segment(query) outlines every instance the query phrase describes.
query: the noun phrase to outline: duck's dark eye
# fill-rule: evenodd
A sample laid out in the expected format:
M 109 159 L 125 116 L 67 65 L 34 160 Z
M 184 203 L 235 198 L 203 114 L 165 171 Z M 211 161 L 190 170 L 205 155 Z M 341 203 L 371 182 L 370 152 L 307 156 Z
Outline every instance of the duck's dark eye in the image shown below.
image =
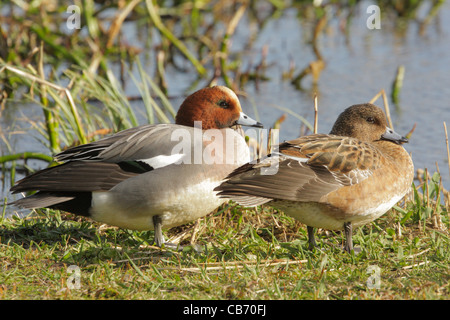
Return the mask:
M 367 117 L 369 118 L 366 118 L 366 121 L 369 123 L 375 123 L 375 118 L 371 117 Z
M 219 100 L 217 104 L 222 108 L 226 109 L 230 107 L 230 104 L 225 100 Z

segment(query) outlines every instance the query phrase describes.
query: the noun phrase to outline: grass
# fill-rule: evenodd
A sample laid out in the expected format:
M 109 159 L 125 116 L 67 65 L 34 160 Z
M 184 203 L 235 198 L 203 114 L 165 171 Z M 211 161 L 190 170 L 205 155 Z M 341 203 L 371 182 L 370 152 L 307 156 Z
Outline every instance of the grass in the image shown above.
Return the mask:
M 438 172 L 432 175 L 424 171 L 406 199 L 382 218 L 354 231 L 354 244 L 362 249 L 360 254 L 346 254 L 340 248 L 344 240 L 342 234 L 318 230 L 319 249 L 307 250 L 306 227 L 272 208 L 243 209 L 237 206 L 226 206 L 198 221 L 166 231 L 166 236 L 186 247 L 180 252 L 153 247 L 153 232 L 137 232 L 103 225 L 84 218 L 49 210 L 39 210 L 26 217 L 5 218 L 5 207 L 0 222 L 0 299 L 184 299 L 271 299 L 450 299 L 449 192 L 443 189 Z M 165 73 L 169 66 L 181 71 L 180 60 L 186 62 L 183 68 L 197 73 L 199 78 L 194 84 L 223 82 L 237 91 L 249 81 L 265 81 L 265 61 L 241 69 L 241 55 L 232 52 L 231 40 L 242 16 L 255 20 L 260 30 L 270 18 L 279 18 L 281 11 L 287 8 L 283 1 L 267 1 L 271 9 L 266 17 L 259 16 L 257 1 L 241 2 L 233 10 L 222 4 L 214 7 L 215 1 L 177 2 L 171 7 L 156 6 L 154 1 L 130 1 L 105 18 L 101 13 L 111 8 L 107 4 L 94 6 L 94 1 L 74 1 L 83 9 L 84 32 L 76 31 L 66 35 L 59 30 L 65 18 L 58 14 L 66 9 L 49 6 L 46 0 L 38 0 L 29 5 L 25 2 L 5 2 L 0 8 L 15 8 L 8 19 L 8 33 L 0 25 L 0 68 L 1 86 L 0 113 L 8 99 L 14 98 L 32 102 L 42 107 L 43 121 L 32 124 L 51 154 L 64 147 L 86 142 L 106 134 L 137 125 L 139 121 L 151 123 L 171 122 L 175 112 L 167 96 Z M 158 66 L 154 76 L 147 75 L 136 56 L 139 50 L 121 41 L 121 26 L 131 18 L 148 34 L 159 33 L 160 42 L 149 36 L 143 45 Z M 325 9 L 337 7 L 349 24 L 353 6 L 331 2 L 322 7 L 314 7 L 309 3 L 297 2 L 300 20 L 312 15 L 311 46 L 326 23 Z M 0 156 L 1 173 L 8 172 L 12 180 L 21 160 L 36 159 L 51 163 L 49 154 L 26 152 L 14 154 L 3 134 L 9 153 Z M 138 88 L 144 112 L 138 115 L 124 91 L 126 80 Z M 285 80 L 300 78 L 312 72 L 293 68 Z M 415 15 L 417 4 L 399 8 L 402 17 Z M 437 1 L 424 21 L 428 23 L 443 2 Z M 120 63 L 120 74 L 113 74 L 108 65 Z M 289 114 L 298 118 L 313 132 L 313 127 L 297 114 Z M 214 19 L 205 19 L 210 12 Z
M 237 206 L 225 206 L 199 221 L 169 230 L 166 235 L 185 246 L 182 252 L 152 247 L 153 232 L 138 232 L 106 226 L 81 217 L 44 210 L 33 216 L 1 220 L 0 257 L 2 268 L 0 275 L 0 299 L 208 299 L 334 299 L 450 299 L 450 240 L 448 232 L 449 206 L 440 205 L 439 216 L 443 228 L 434 227 L 432 217 L 433 205 L 427 205 L 425 197 L 407 202 L 371 224 L 355 230 L 353 243 L 362 249 L 359 254 L 346 254 L 340 248 L 344 239 L 341 234 L 322 230 L 318 233 L 319 248 L 311 251 L 307 249 L 307 237 L 305 227 L 291 218 L 270 208 L 245 210 Z M 79 287 L 70 289 L 74 275 L 69 269 L 79 268 Z M 430 215 L 424 217 L 422 213 L 430 211 Z M 195 236 L 195 245 L 189 242 Z

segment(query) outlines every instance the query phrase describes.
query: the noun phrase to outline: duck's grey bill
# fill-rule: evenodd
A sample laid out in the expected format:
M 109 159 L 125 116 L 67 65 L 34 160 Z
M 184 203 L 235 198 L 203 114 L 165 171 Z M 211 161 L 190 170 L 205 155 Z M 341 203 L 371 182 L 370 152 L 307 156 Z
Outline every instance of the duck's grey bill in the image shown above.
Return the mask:
M 240 116 L 238 120 L 237 119 L 236 124 L 245 126 L 258 127 L 262 128 L 263 126 L 261 123 L 251 118 L 244 113 L 242 112 L 240 112 Z
M 398 144 L 407 143 L 409 142 L 408 139 L 395 132 L 394 130 L 388 127 L 386 127 L 386 131 L 381 136 L 383 140 L 388 140 L 394 142 Z

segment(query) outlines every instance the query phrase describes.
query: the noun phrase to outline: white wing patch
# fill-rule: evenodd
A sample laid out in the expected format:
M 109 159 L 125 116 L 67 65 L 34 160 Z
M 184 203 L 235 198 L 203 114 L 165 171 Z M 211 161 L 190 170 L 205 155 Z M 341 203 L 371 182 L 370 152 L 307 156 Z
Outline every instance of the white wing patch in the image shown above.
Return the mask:
M 160 155 L 147 159 L 140 159 L 136 161 L 141 161 L 149 165 L 154 169 L 156 169 L 171 165 L 177 163 L 181 163 L 180 160 L 186 155 L 181 153 L 176 153 L 178 154 L 166 155 Z

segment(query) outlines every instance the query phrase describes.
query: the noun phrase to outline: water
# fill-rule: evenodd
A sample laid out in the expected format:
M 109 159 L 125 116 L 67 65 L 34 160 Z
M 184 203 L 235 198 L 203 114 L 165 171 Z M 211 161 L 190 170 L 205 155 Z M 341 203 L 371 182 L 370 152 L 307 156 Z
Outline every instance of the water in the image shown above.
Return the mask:
M 338 114 L 347 106 L 368 101 L 382 89 L 387 91 L 394 129 L 404 135 L 416 124 L 416 129 L 405 148 L 411 153 L 416 168 L 427 168 L 433 173 L 438 163 L 445 188 L 450 189 L 450 176 L 447 159 L 443 121 L 446 121 L 450 131 L 450 22 L 450 5 L 447 1 L 441 8 L 438 15 L 426 29 L 423 35 L 419 35 L 419 24 L 411 21 L 403 36 L 397 34 L 388 21 L 382 20 L 380 30 L 371 30 L 366 27 L 366 8 L 372 2 L 362 2 L 358 7 L 349 27 L 347 35 L 339 29 L 340 19 L 335 19 L 331 11 L 329 26 L 318 38 L 318 47 L 326 63 L 317 86 L 313 85 L 311 77 L 307 76 L 302 82 L 302 90 L 297 89 L 281 76 L 294 64 L 297 73 L 315 58 L 312 48 L 307 43 L 312 25 L 298 19 L 296 9 L 286 10 L 280 17 L 270 19 L 260 31 L 255 23 L 244 17 L 237 28 L 231 44 L 232 54 L 241 54 L 243 61 L 242 70 L 260 63 L 262 48 L 267 48 L 267 68 L 265 74 L 270 80 L 256 84 L 250 81 L 244 88 L 247 98 L 242 96 L 241 101 L 244 111 L 252 117 L 258 116 L 267 129 L 275 120 L 285 113 L 276 107 L 289 109 L 305 118 L 312 123 L 314 118 L 313 97 L 317 93 L 319 106 L 319 132 L 329 132 Z M 27 131 L 30 126 L 30 119 L 36 121 L 42 120 L 42 111 L 38 107 L 28 104 L 12 103 L 0 114 L 0 134 L 7 138 L 13 152 L 30 151 L 47 152 L 35 131 Z M 183 96 L 197 77 L 192 73 L 181 73 L 169 67 L 167 78 L 170 95 Z M 401 65 L 405 66 L 405 76 L 399 105 L 395 106 L 390 97 L 391 87 L 397 68 Z M 299 137 L 301 121 L 289 115 L 281 127 L 280 140 Z M 7 197 L 10 202 L 13 198 L 8 191 L 10 186 L 6 178 L 6 183 L 0 186 L 0 197 Z M 136 26 L 126 25 L 131 41 L 139 39 L 133 34 Z M 11 129 L 24 128 L 27 134 L 10 136 Z M 1 154 L 9 154 L 6 144 L 0 141 Z M 42 162 L 32 161 L 28 165 L 37 168 L 44 166 Z M 427 11 L 425 6 L 419 13 L 419 19 L 424 17 Z M 132 88 L 127 88 L 127 94 L 134 95 L 139 93 Z M 249 47 L 249 38 L 256 34 L 256 38 Z M 182 99 L 175 99 L 173 104 L 178 106 Z M 154 71 L 149 65 L 148 72 L 152 75 Z M 382 107 L 382 99 L 375 103 Z M 258 114 L 253 113 L 256 105 Z M 264 15 L 264 6 L 260 10 Z

